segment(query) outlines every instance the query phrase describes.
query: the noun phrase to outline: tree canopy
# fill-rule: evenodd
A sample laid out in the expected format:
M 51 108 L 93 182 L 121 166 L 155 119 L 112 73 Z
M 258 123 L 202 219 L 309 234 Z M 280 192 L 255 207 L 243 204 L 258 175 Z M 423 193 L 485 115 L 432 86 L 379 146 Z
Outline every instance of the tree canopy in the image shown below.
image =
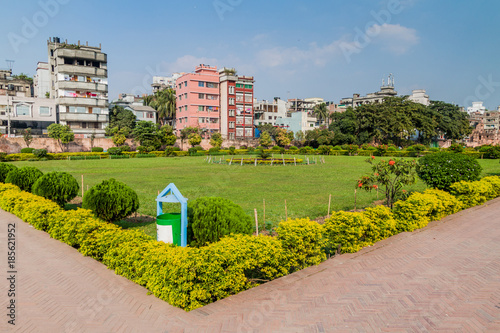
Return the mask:
M 114 106 L 109 113 L 109 125 L 105 128 L 106 135 L 110 136 L 116 134 L 122 134 L 126 136 L 130 136 L 136 124 L 136 118 L 135 114 L 131 111 L 124 108 L 120 106 Z
M 158 114 L 158 119 L 163 126 L 169 121 L 175 118 L 176 114 L 176 94 L 174 89 L 168 88 L 157 92 L 153 95 L 146 96 L 143 101 L 144 105 L 150 106 L 156 110 Z

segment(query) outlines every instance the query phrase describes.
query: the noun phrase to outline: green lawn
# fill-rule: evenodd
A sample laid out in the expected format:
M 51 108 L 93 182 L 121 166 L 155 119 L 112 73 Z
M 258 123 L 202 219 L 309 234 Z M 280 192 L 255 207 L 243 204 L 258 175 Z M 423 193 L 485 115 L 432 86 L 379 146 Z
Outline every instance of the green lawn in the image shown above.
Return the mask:
M 229 199 L 240 205 L 249 215 L 253 216 L 253 209 L 257 208 L 259 221 L 263 224 L 263 199 L 266 203 L 266 221 L 275 224 L 285 218 L 285 199 L 288 207 L 288 217 L 294 218 L 305 217 L 315 218 L 327 215 L 328 197 L 332 195 L 332 210 L 350 210 L 354 208 L 354 191 L 357 179 L 370 171 L 370 165 L 365 162 L 366 157 L 332 156 L 325 156 L 326 164 L 291 166 L 274 165 L 276 166 L 231 165 L 206 164 L 205 157 L 188 157 L 104 160 L 11 162 L 17 166 L 35 166 L 44 172 L 55 171 L 65 171 L 70 173 L 80 182 L 83 174 L 85 190 L 105 179 L 114 178 L 127 184 L 137 192 L 140 200 L 139 213 L 156 216 L 156 195 L 172 181 L 186 198 L 192 200 L 204 196 L 217 196 Z M 499 160 L 479 160 L 483 168 L 483 175 L 500 175 Z M 370 193 L 358 191 L 357 200 L 357 209 L 371 205 L 378 198 L 375 192 Z M 415 185 L 406 189 L 422 191 L 427 187 L 419 180 Z M 148 233 L 154 232 L 154 223 L 149 222 L 146 229 Z M 179 205 L 170 209 L 177 211 L 181 209 Z

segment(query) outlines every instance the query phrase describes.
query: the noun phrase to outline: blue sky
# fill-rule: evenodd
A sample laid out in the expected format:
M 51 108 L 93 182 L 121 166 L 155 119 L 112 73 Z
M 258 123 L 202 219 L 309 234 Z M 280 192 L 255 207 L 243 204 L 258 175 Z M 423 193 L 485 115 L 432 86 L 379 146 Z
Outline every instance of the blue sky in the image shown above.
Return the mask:
M 472 1 L 430 0 L 374 0 L 286 1 L 236 0 L 132 1 L 20 0 L 3 3 L 0 45 L 0 67 L 6 67 L 5 59 L 15 60 L 14 73 L 23 72 L 34 75 L 37 61 L 47 61 L 46 41 L 49 36 L 58 36 L 71 42 L 88 41 L 90 45 L 102 44 L 103 52 L 108 53 L 109 97 L 114 100 L 121 92 L 151 92 L 152 74 L 169 75 L 173 72 L 192 71 L 199 63 L 237 68 L 239 74 L 255 76 L 255 94 L 258 99 L 319 97 L 336 102 L 355 93 L 364 94 L 377 91 L 388 73 L 394 73 L 396 90 L 401 94 L 410 94 L 412 89 L 426 89 L 430 98 L 468 106 L 474 100 L 482 100 L 488 109 L 496 109 L 500 104 L 500 2 L 481 0 Z

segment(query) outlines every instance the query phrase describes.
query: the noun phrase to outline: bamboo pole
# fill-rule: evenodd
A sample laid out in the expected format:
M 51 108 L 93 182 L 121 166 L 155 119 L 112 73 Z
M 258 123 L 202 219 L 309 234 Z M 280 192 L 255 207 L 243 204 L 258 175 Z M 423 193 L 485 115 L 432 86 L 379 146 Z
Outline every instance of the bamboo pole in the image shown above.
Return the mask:
M 84 195 L 84 178 L 82 173 L 81 177 L 81 181 L 82 185 L 81 189 L 82 187 L 82 199 Z
M 331 217 L 330 216 L 331 200 L 331 193 L 329 196 L 328 209 L 327 218 Z
M 354 192 L 354 209 L 356 212 L 356 207 L 357 193 L 357 189 L 355 189 Z
M 263 218 L 265 224 L 265 199 L 263 199 Z
M 259 233 L 258 228 L 258 222 L 257 209 L 254 209 L 255 220 L 256 230 L 256 235 L 258 236 Z

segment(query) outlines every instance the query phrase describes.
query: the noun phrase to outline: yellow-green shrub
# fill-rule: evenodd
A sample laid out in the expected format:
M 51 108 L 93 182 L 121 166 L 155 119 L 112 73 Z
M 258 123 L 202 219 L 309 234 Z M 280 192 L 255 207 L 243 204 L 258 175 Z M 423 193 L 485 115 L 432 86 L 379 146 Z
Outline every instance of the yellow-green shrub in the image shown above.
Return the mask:
M 371 233 L 371 238 L 375 241 L 387 238 L 397 233 L 396 222 L 392 213 L 390 209 L 386 206 L 378 206 L 374 207 L 370 207 L 365 210 L 363 214 L 369 221 L 373 225 L 370 229 Z
M 496 176 L 488 176 L 490 177 L 485 177 L 480 180 L 481 181 L 490 183 L 493 187 L 493 189 L 495 193 L 495 197 L 496 197 L 500 196 L 500 177 Z
M 53 215 L 52 219 L 49 223 L 48 232 L 51 237 L 59 240 L 73 247 L 78 248 L 84 239 L 85 239 L 86 233 L 106 224 L 105 222 L 96 219 L 90 210 L 82 209 L 78 208 L 77 210 L 63 211 L 62 209 L 60 213 Z
M 281 242 L 283 247 L 291 256 L 291 264 L 293 270 L 299 270 L 312 265 L 316 265 L 327 259 L 323 248 L 325 244 L 322 234 L 323 228 L 317 222 L 307 219 L 300 219 L 284 221 L 280 223 L 277 229 L 278 238 Z
M 433 210 L 435 197 L 431 195 L 415 192 L 408 197 L 406 201 L 398 201 L 394 204 L 393 213 L 397 222 L 396 227 L 398 232 L 411 231 L 424 227 L 430 222 L 430 214 Z
M 439 220 L 442 218 L 455 213 L 462 209 L 462 203 L 454 196 L 447 192 L 441 190 L 435 189 L 427 189 L 424 193 L 424 195 L 429 195 L 434 197 L 432 210 L 430 211 L 429 216 L 430 220 L 433 221 Z
M 373 227 L 370 223 L 369 219 L 362 213 L 357 213 L 338 211 L 340 212 L 334 212 L 330 218 L 326 219 L 323 225 L 325 232 L 325 236 L 327 240 L 327 247 L 335 249 L 340 245 L 342 253 L 353 253 L 358 251 L 364 247 L 373 244 L 373 240 L 370 238 L 373 233 Z M 367 237 L 367 233 L 372 234 Z
M 496 192 L 494 187 L 491 182 L 485 181 L 477 181 L 471 182 L 462 181 L 454 183 L 450 187 L 450 191 L 455 197 L 462 202 L 464 208 L 474 207 L 472 206 L 480 205 L 496 196 Z

